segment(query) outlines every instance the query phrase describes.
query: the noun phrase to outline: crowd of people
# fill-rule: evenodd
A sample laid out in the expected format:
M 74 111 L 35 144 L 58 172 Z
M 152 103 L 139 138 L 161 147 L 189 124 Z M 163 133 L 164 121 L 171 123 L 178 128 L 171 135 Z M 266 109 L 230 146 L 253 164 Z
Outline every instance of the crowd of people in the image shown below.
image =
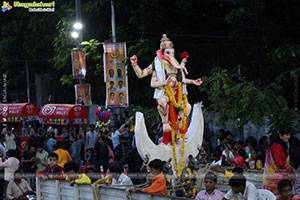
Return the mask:
M 30 132 L 30 140 L 27 144 L 25 152 L 19 152 L 20 140 L 11 126 L 4 127 L 0 136 L 0 171 L 4 176 L 0 178 L 0 199 L 19 199 L 22 195 L 35 191 L 35 180 L 36 176 L 44 180 L 53 179 L 70 181 L 70 185 L 79 184 L 100 184 L 105 183 L 123 188 L 137 184 L 149 183 L 143 188 L 131 189 L 132 193 L 138 191 L 165 195 L 166 187 L 166 181 L 162 173 L 164 162 L 158 159 L 144 161 L 139 155 L 135 144 L 133 127 L 134 127 L 133 119 L 119 120 L 118 115 L 113 114 L 110 120 L 109 126 L 100 128 L 90 124 L 87 131 L 75 134 L 69 133 L 59 134 L 55 128 L 49 127 L 46 134 L 39 134 L 32 128 Z M 300 163 L 297 154 L 300 150 L 299 140 L 291 135 L 292 131 L 287 127 L 283 127 L 270 136 L 264 136 L 257 141 L 252 135 L 244 141 L 234 141 L 233 133 L 220 129 L 218 133 L 217 147 L 213 148 L 208 139 L 204 139 L 200 152 L 199 164 L 213 163 L 222 167 L 234 167 L 232 173 L 224 172 L 232 189 L 225 194 L 217 189 L 217 176 L 215 172 L 208 172 L 204 177 L 205 190 L 197 192 L 196 200 L 219 199 L 262 199 L 254 185 L 247 180 L 243 174 L 243 169 L 255 169 L 263 171 L 263 188 L 268 190 L 277 195 L 278 200 L 291 200 L 300 199 L 300 179 L 294 175 L 300 171 Z M 149 136 L 156 145 L 162 141 L 162 124 L 158 122 L 149 127 Z M 134 173 L 140 176 L 130 176 Z

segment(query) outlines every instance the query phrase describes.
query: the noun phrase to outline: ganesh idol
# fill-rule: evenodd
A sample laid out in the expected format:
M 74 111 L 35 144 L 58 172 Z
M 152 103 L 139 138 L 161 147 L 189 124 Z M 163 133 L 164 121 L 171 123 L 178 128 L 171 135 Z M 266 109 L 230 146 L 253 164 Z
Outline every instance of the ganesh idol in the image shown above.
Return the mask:
M 155 89 L 154 94 L 154 98 L 158 104 L 157 108 L 161 118 L 163 125 L 164 136 L 163 141 L 166 144 L 170 143 L 171 137 L 165 136 L 175 129 L 178 135 L 181 132 L 186 132 L 187 126 L 187 118 L 191 110 L 191 106 L 187 100 L 187 91 L 186 84 L 193 84 L 198 86 L 202 84 L 201 77 L 195 80 L 187 79 L 186 76 L 188 73 L 185 66 L 187 61 L 188 55 L 186 54 L 181 56 L 182 60 L 180 65 L 175 58 L 175 52 L 173 43 L 167 36 L 166 34 L 163 34 L 160 45 L 160 49 L 156 51 L 156 56 L 151 64 L 146 68 L 142 70 L 137 63 L 138 59 L 136 55 L 133 55 L 130 59 L 133 68 L 138 78 L 142 78 L 152 74 L 151 83 L 151 87 Z

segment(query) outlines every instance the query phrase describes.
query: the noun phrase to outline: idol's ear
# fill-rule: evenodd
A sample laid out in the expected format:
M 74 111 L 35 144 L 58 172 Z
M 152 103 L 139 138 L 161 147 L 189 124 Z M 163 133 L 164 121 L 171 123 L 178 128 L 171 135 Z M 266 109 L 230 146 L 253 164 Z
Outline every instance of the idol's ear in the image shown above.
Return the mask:
M 156 53 L 157 57 L 161 60 L 163 57 L 163 51 L 161 50 L 157 50 Z

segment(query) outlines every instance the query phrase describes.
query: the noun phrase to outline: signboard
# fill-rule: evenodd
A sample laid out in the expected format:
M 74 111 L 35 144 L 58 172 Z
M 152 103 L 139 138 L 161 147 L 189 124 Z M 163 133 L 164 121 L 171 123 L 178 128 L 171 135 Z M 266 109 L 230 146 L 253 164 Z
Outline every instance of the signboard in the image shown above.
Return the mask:
M 73 78 L 76 79 L 85 79 L 87 68 L 86 70 L 86 65 L 85 52 L 80 50 L 72 50 L 72 66 Z
M 103 44 L 104 52 L 104 81 L 106 84 L 106 107 L 126 107 L 129 105 L 128 86 L 127 68 L 125 60 L 126 56 L 126 43 L 125 42 L 121 43 L 111 43 Z

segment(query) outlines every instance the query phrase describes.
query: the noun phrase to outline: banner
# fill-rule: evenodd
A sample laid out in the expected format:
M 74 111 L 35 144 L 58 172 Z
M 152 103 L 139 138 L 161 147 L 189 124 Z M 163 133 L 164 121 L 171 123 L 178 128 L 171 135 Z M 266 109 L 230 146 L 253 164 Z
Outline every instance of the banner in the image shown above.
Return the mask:
M 85 79 L 86 73 L 86 65 L 85 52 L 80 50 L 72 50 L 72 66 L 73 78 L 76 79 Z
M 79 104 L 84 106 L 88 106 L 92 105 L 91 96 L 91 88 L 90 84 L 77 84 L 73 87 L 75 87 L 75 104 Z
M 103 44 L 104 52 L 104 81 L 106 84 L 106 107 L 126 107 L 129 105 L 128 86 L 127 68 L 125 60 L 126 56 L 126 43 L 125 42 L 121 43 L 111 43 Z

